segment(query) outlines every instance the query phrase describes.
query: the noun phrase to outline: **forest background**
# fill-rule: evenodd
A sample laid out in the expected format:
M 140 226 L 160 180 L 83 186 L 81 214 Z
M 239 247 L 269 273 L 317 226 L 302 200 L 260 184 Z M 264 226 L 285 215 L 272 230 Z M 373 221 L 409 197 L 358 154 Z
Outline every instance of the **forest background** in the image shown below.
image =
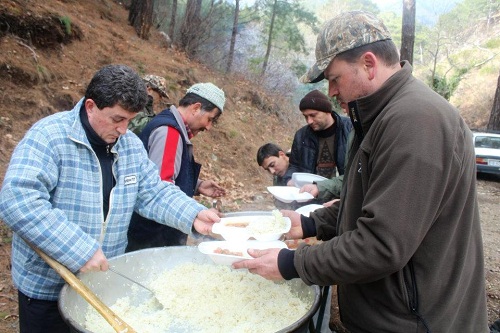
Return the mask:
M 127 5 L 130 9 L 129 22 L 134 25 L 139 36 L 148 38 L 150 26 L 163 30 L 169 43 L 185 51 L 188 56 L 220 72 L 243 76 L 296 103 L 312 87 L 301 85 L 297 80 L 314 61 L 313 50 L 318 29 L 326 19 L 347 10 L 365 10 L 375 13 L 384 20 L 401 52 L 401 57 L 414 65 L 415 75 L 429 84 L 432 88 L 466 113 L 468 107 L 480 107 L 485 113 L 482 118 L 490 121 L 490 129 L 500 130 L 500 103 L 488 105 L 492 100 L 485 100 L 481 94 L 463 99 L 462 89 L 479 87 L 467 87 L 464 78 L 479 70 L 480 76 L 498 77 L 499 19 L 500 2 L 493 0 L 450 0 L 439 2 L 424 0 L 418 1 L 372 0 L 319 0 L 315 1 L 293 0 L 247 0 L 217 1 L 187 0 L 184 6 L 179 7 L 177 0 L 163 0 L 147 1 L 131 0 Z M 475 128 L 482 128 L 488 125 L 474 118 L 470 124 Z M 325 82 L 319 82 L 312 88 L 325 89 Z

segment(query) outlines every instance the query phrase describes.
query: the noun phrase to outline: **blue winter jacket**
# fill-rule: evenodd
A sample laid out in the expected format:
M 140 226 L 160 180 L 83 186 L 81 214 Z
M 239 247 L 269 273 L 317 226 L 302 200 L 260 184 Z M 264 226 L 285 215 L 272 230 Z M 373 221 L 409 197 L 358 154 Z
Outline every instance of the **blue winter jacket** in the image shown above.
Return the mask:
M 309 125 L 305 125 L 296 132 L 294 138 L 292 145 L 290 157 L 289 166 L 286 173 L 283 177 L 285 184 L 292 178 L 293 173 L 298 172 L 303 172 L 316 174 L 316 167 L 319 151 L 319 138 Z M 348 136 L 352 129 L 352 121 L 347 117 L 338 115 L 336 112 L 332 112 L 332 116 L 334 117 L 336 126 L 335 137 L 335 146 L 334 157 L 339 175 L 344 175 L 345 161 L 346 150 L 348 149 Z
M 103 218 L 102 187 L 100 164 L 88 141 L 79 118 L 81 99 L 72 111 L 60 112 L 38 121 L 26 134 L 13 153 L 0 194 L 0 218 L 15 231 L 12 246 L 12 275 L 15 286 L 28 297 L 46 300 L 56 300 L 64 282 L 22 239 L 25 239 L 74 272 L 78 271 L 100 247 L 108 258 L 124 253 L 127 242 L 127 234 L 130 218 L 134 210 L 144 216 L 179 229 L 186 233 L 191 233 L 193 220 L 204 207 L 184 194 L 178 187 L 160 180 L 156 165 L 150 161 L 141 141 L 130 131 L 119 137 L 111 151 L 115 156 L 113 167 L 116 184 L 110 195 L 110 204 L 108 216 Z

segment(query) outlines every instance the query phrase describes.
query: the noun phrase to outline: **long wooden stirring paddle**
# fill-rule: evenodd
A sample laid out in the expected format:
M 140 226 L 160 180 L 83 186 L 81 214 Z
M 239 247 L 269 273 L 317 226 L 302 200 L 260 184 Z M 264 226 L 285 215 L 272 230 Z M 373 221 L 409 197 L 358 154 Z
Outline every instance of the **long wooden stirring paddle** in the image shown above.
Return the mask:
M 105 304 L 78 278 L 69 270 L 64 266 L 31 244 L 28 243 L 34 251 L 66 281 L 69 285 L 93 307 L 100 313 L 103 317 L 113 328 L 117 333 L 136 333 L 136 331 L 124 321 L 120 318 Z

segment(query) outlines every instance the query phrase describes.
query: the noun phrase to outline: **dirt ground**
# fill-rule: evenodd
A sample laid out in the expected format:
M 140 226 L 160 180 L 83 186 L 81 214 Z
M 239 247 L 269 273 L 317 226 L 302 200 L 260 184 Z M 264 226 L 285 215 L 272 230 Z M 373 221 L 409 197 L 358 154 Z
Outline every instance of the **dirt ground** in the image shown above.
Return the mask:
M 482 226 L 485 262 L 486 284 L 486 289 L 488 305 L 488 316 L 490 324 L 494 321 L 500 318 L 500 225 L 500 180 L 498 177 L 482 176 L 478 180 L 478 198 L 480 206 L 480 213 Z
M 141 74 L 155 74 L 165 77 L 169 83 L 168 91 L 171 98 L 167 103 L 176 103 L 189 86 L 197 82 L 212 82 L 223 88 L 228 98 L 224 113 L 217 126 L 207 133 L 202 133 L 194 138 L 196 159 L 203 165 L 201 178 L 215 180 L 229 191 L 223 202 L 226 212 L 260 209 L 273 209 L 272 199 L 266 189 L 273 181 L 257 164 L 255 158 L 258 147 L 271 140 L 285 149 L 289 149 L 295 130 L 304 124 L 298 111 L 292 112 L 285 98 L 264 91 L 259 84 L 238 77 L 221 75 L 191 61 L 175 49 L 165 47 L 160 35 L 153 33 L 148 41 L 140 40 L 127 22 L 128 12 L 116 2 L 108 0 L 49 0 L 41 1 L 19 0 L 0 0 L 0 98 L 0 183 L 3 177 L 12 151 L 27 129 L 40 118 L 70 107 L 77 102 L 94 72 L 105 64 L 122 63 L 131 66 Z M 483 228 L 486 268 L 489 322 L 500 317 L 500 187 L 500 179 L 491 177 L 478 177 L 478 192 Z M 11 232 L 0 222 L 0 333 L 17 332 L 17 295 L 10 276 L 10 250 Z M 200 196 L 200 201 L 208 205 L 210 201 Z

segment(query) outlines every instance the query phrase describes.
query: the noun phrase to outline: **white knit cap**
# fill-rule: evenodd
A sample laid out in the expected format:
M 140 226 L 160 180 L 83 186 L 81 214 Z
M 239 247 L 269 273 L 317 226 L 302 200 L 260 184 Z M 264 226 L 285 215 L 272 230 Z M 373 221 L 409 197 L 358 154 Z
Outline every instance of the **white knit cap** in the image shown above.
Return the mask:
M 225 101 L 225 95 L 223 91 L 212 83 L 197 83 L 192 86 L 188 89 L 186 93 L 192 93 L 197 95 L 207 100 L 219 108 L 222 112 L 224 107 Z

